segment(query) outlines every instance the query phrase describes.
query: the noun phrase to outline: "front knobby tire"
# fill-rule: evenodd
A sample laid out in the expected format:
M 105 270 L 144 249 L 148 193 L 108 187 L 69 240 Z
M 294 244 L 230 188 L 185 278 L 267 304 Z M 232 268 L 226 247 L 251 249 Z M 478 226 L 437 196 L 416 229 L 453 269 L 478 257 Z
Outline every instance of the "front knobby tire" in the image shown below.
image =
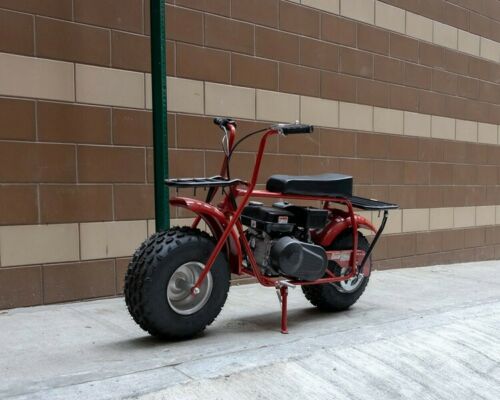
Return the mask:
M 230 270 L 224 254 L 220 253 L 202 285 L 200 294 L 196 296 L 187 295 L 192 285 L 203 268 L 215 246 L 214 241 L 209 235 L 196 229 L 182 227 L 156 233 L 146 240 L 135 253 L 127 271 L 124 290 L 126 305 L 135 322 L 151 335 L 164 339 L 176 340 L 190 338 L 201 332 L 215 320 L 225 303 L 229 289 L 230 277 Z
M 337 283 L 330 283 L 315 285 L 310 285 L 302 286 L 302 290 L 305 296 L 314 306 L 323 311 L 342 311 L 346 310 L 354 304 L 362 295 L 369 281 L 369 277 L 363 277 L 361 282 L 354 281 L 354 284 L 349 287 L 349 285 Z M 351 230 L 346 230 L 338 236 L 335 240 L 326 250 L 343 250 L 352 249 L 353 245 L 353 235 Z M 358 231 L 358 249 L 367 251 L 370 245 L 366 238 Z M 328 267 L 335 275 L 340 276 L 341 272 L 340 268 L 334 262 L 330 261 Z M 371 256 L 367 261 L 371 269 L 371 264 L 372 260 Z

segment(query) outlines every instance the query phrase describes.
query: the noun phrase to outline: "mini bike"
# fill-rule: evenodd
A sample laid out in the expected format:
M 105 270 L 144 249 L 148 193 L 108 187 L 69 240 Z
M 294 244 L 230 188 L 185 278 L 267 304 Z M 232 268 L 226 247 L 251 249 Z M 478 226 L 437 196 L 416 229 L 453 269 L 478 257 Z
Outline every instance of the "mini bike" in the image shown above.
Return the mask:
M 247 134 L 235 143 L 236 123 L 228 118 L 215 118 L 214 122 L 223 130 L 222 146 L 224 153 L 220 176 L 183 179 L 167 179 L 165 183 L 173 188 L 206 188 L 206 202 L 186 197 L 177 197 L 170 200 L 171 205 L 188 209 L 197 215 L 191 227 L 177 227 L 154 234 L 146 240 L 134 254 L 125 278 L 125 298 L 128 309 L 134 319 L 141 327 L 152 335 L 164 338 L 177 339 L 192 337 L 214 321 L 225 303 L 229 289 L 231 273 L 255 277 L 261 285 L 275 288 L 281 304 L 281 333 L 287 333 L 287 304 L 288 288 L 301 286 L 305 296 L 315 306 L 324 311 L 346 310 L 358 300 L 368 284 L 372 265 L 371 254 L 386 224 L 389 209 L 395 209 L 396 205 L 352 195 L 352 176 L 334 173 L 311 176 L 272 175 L 268 180 L 264 191 L 255 188 L 267 139 L 273 135 L 307 134 L 313 132 L 313 126 L 296 124 L 279 124 Z M 234 152 L 242 141 L 258 133 L 263 133 L 250 182 L 230 177 L 230 162 Z M 322 201 L 322 208 L 298 206 L 284 201 L 279 201 L 270 206 L 249 199 L 258 198 Z M 380 229 L 375 228 L 368 220 L 354 213 L 354 208 L 384 211 Z M 371 244 L 361 232 L 360 228 L 369 229 L 374 235 Z M 196 228 L 203 219 L 212 235 Z M 220 189 L 223 199 L 217 206 L 211 204 Z

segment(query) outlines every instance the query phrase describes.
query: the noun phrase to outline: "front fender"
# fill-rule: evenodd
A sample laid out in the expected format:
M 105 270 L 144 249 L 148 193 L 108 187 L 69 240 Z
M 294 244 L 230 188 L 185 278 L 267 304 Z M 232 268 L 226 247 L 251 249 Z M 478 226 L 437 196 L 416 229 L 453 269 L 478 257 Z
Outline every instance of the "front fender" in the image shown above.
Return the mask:
M 182 197 L 171 198 L 170 203 L 172 206 L 184 208 L 189 210 L 196 214 L 206 223 L 215 239 L 219 239 L 222 235 L 228 222 L 224 214 L 217 208 L 205 202 L 194 199 Z M 233 273 L 238 273 L 242 260 L 242 254 L 240 242 L 237 234 L 233 229 L 230 233 L 225 247 L 227 251 L 229 264 Z
M 339 219 L 334 219 L 328 224 L 320 231 L 313 233 L 313 239 L 315 243 L 320 245 L 324 247 L 328 247 L 334 241 L 337 236 L 345 230 L 352 227 L 351 216 L 345 218 Z M 372 223 L 365 218 L 359 215 L 354 215 L 358 228 L 365 228 L 371 230 L 376 234 L 377 230 Z

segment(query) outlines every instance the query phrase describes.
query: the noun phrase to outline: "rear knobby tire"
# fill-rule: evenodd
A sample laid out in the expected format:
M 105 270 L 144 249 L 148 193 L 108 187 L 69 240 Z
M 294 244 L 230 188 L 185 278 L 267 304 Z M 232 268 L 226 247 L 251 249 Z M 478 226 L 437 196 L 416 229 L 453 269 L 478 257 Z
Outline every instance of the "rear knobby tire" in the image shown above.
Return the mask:
M 363 277 L 363 280 L 357 288 L 351 292 L 343 292 L 337 283 L 332 283 L 302 286 L 303 293 L 308 300 L 322 311 L 344 311 L 354 304 L 360 297 L 363 293 L 369 281 L 369 277 Z M 351 230 L 346 230 L 340 234 L 330 246 L 325 250 L 345 250 L 353 248 L 353 236 Z M 358 232 L 358 249 L 367 251 L 370 245 L 366 238 L 362 234 Z M 333 273 L 338 272 L 338 267 L 335 267 L 335 262 L 329 261 L 329 268 Z M 367 262 L 371 265 L 371 255 Z
M 229 289 L 230 277 L 230 271 L 224 254 L 220 253 L 210 271 L 211 279 L 211 290 L 206 301 L 201 308 L 187 315 L 179 312 L 167 298 L 167 289 L 172 275 L 184 265 L 204 265 L 215 247 L 213 239 L 207 234 L 198 230 L 187 227 L 176 228 L 156 233 L 146 240 L 135 253 L 127 271 L 124 290 L 126 303 L 129 311 L 136 323 L 153 336 L 173 340 L 190 338 L 204 330 L 206 326 L 210 325 L 219 314 L 226 300 Z

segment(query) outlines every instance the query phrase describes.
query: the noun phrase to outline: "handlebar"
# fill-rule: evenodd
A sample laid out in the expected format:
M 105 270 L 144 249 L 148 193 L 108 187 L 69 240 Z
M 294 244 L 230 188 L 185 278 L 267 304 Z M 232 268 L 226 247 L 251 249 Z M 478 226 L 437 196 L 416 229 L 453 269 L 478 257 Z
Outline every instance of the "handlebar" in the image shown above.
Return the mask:
M 236 122 L 230 118 L 216 117 L 212 120 L 214 124 L 219 126 L 220 127 L 228 127 L 226 126 L 230 124 L 236 127 Z
M 286 135 L 293 134 L 312 133 L 314 130 L 314 126 L 306 124 L 279 124 L 272 127 L 274 128 L 279 132 L 286 136 Z

